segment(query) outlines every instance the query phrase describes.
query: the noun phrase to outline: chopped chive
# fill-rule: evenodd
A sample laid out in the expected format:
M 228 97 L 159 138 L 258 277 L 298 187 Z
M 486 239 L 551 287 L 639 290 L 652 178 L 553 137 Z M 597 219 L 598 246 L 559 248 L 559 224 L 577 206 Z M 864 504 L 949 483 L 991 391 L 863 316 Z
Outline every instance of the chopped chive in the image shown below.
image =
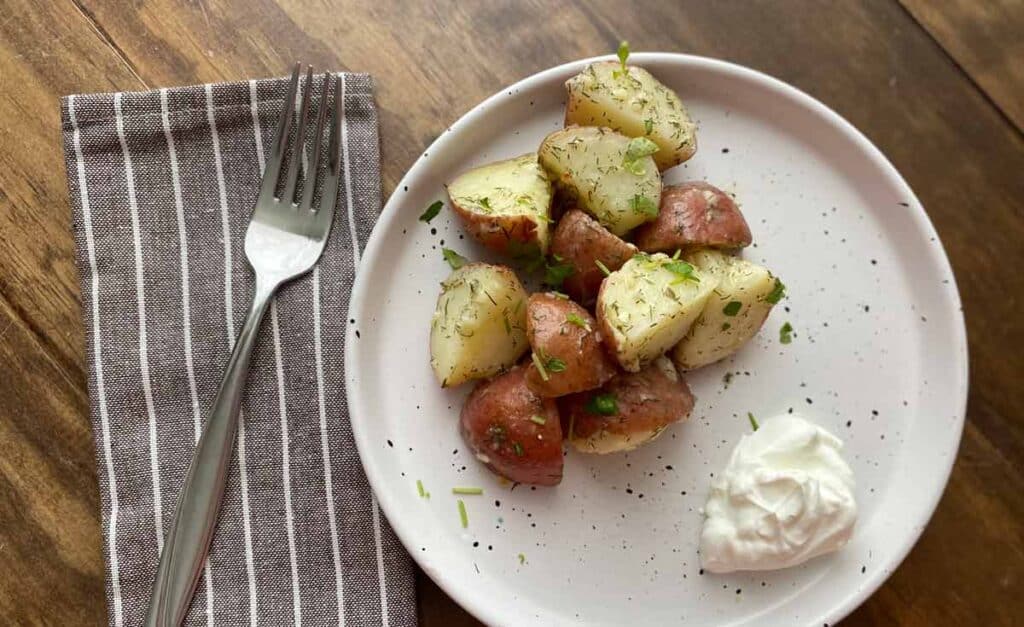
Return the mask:
M 550 293 L 556 297 L 563 300 L 569 300 L 569 296 L 568 295 L 558 291 L 554 290 L 553 289 Z
M 675 261 L 679 259 L 681 255 L 681 249 L 676 249 L 675 253 L 674 253 L 671 258 L 674 262 Z
M 535 351 L 531 354 L 531 358 L 542 380 L 546 382 L 550 379 L 550 377 L 545 369 L 543 364 L 540 358 Z
M 539 425 L 544 425 L 546 424 L 546 420 L 545 418 L 538 415 L 534 415 L 529 419 L 533 422 Z
M 753 414 L 750 412 L 748 412 L 747 415 L 749 421 L 754 431 L 757 431 L 759 427 L 758 423 L 755 418 Z
M 513 448 L 516 455 L 520 457 L 524 456 L 524 450 L 520 442 L 516 441 L 518 442 L 513 442 Z
M 605 276 L 609 276 L 611 272 L 604 263 L 602 263 L 599 259 L 595 259 L 594 262 L 596 266 L 600 269 Z
M 468 516 L 465 505 L 462 499 L 457 500 L 457 505 L 461 523 L 462 528 L 468 528 Z
M 442 252 L 444 260 L 450 265 L 453 270 L 456 270 L 464 266 L 468 261 L 467 259 L 451 249 L 443 247 Z
M 650 135 L 653 129 L 653 120 L 649 119 L 645 119 L 644 124 L 645 134 Z
M 730 317 L 735 316 L 738 314 L 742 307 L 742 303 L 739 301 L 730 301 L 722 310 L 725 315 Z
M 522 566 L 526 561 L 526 557 L 524 553 L 518 553 L 518 558 L 519 562 Z
M 419 218 L 419 220 L 428 223 L 435 217 L 438 215 L 443 206 L 443 201 L 435 201 L 429 206 Z
M 566 321 L 579 327 L 585 330 L 590 331 L 590 327 L 587 321 L 582 318 L 574 312 L 570 312 L 566 314 Z
M 785 295 L 785 291 L 786 287 L 780 279 L 776 277 L 772 291 L 765 298 L 765 300 L 773 305 L 778 303 Z
M 418 493 L 421 498 L 425 498 L 426 494 L 423 484 L 421 480 L 417 480 L 416 483 Z
M 618 414 L 617 397 L 613 394 L 609 393 L 607 394 L 598 394 L 591 397 L 586 404 L 585 408 L 588 413 L 595 415 L 601 415 L 608 416 Z
M 482 488 L 476 487 L 452 487 L 452 494 L 471 495 L 480 495 L 484 492 Z
M 546 369 L 551 372 L 557 373 L 564 372 L 567 367 L 566 363 L 562 360 L 557 358 L 551 357 L 545 364 Z
M 628 73 L 626 62 L 630 54 L 630 50 L 628 41 L 624 40 L 621 41 L 617 50 L 617 55 L 619 59 L 622 73 Z

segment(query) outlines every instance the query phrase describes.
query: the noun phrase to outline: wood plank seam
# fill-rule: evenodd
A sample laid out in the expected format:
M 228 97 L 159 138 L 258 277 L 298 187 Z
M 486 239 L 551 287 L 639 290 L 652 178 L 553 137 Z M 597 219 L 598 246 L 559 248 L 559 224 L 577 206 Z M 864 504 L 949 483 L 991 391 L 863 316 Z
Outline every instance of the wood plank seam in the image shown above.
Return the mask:
M 927 36 L 953 65 L 959 74 L 965 77 L 966 79 L 990 106 L 997 112 L 999 116 L 1013 131 L 1020 139 L 1024 139 L 1024 129 L 1017 125 L 1007 112 L 988 92 L 946 47 L 932 32 L 925 24 L 921 22 L 913 12 L 902 2 L 896 2 L 900 8 Z
M 119 47 L 114 39 L 98 21 L 92 12 L 87 9 L 77 0 L 70 0 L 70 4 L 75 8 L 92 28 L 99 39 L 113 51 L 116 57 L 118 57 L 131 74 L 138 80 L 142 87 L 146 89 L 151 89 L 147 82 L 143 79 L 138 71 L 125 52 Z

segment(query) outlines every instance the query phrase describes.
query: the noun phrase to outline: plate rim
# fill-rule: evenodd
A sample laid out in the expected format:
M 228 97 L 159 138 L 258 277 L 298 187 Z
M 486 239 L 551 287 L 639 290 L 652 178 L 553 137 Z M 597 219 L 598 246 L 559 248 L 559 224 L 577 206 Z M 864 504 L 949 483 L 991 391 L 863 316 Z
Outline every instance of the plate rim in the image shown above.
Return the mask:
M 952 342 L 960 375 L 956 392 L 959 398 L 954 431 L 956 444 L 942 471 L 942 481 L 928 499 L 925 519 L 902 538 L 890 555 L 865 583 L 853 589 L 822 617 L 831 625 L 843 619 L 872 595 L 898 569 L 929 524 L 946 489 L 958 454 L 965 425 L 969 386 L 969 357 L 965 319 L 958 284 L 945 247 L 923 205 L 907 181 L 880 149 L 861 131 L 832 108 L 801 89 L 761 71 L 736 63 L 699 55 L 668 52 L 635 52 L 629 58 L 641 66 L 652 61 L 707 69 L 741 80 L 753 81 L 814 111 L 856 144 L 905 191 L 912 220 L 936 241 L 939 249 L 932 259 L 950 279 L 952 289 L 943 292 L 944 306 L 949 307 L 955 336 Z M 384 480 L 369 470 L 369 436 L 361 426 L 363 418 L 353 396 L 359 382 L 355 380 L 355 325 L 346 325 L 344 372 L 349 420 L 362 467 L 375 497 L 404 548 L 430 578 L 465 610 L 486 624 L 500 624 L 501 618 L 484 604 L 479 604 L 471 593 L 438 569 L 425 567 L 411 541 L 413 534 L 411 522 L 390 513 L 397 511 L 396 493 L 387 491 Z M 384 205 L 367 241 L 357 266 L 348 309 L 349 316 L 355 318 L 355 311 L 362 309 L 369 287 L 358 267 L 379 257 L 387 225 L 397 219 L 402 210 L 399 191 L 425 167 L 426 154 L 433 153 L 448 133 L 472 124 L 489 110 L 494 103 L 528 87 L 551 80 L 555 76 L 582 69 L 592 62 L 616 60 L 615 55 L 607 54 L 571 61 L 539 71 L 498 90 L 463 114 L 432 142 L 405 173 Z

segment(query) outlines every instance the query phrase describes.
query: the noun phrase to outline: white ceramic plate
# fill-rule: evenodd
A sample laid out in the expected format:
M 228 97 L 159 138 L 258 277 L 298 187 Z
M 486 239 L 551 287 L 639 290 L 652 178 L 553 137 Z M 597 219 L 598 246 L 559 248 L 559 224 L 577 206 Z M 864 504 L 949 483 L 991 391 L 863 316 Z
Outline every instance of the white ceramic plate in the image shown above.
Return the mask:
M 698 401 L 689 423 L 674 426 L 657 441 L 630 454 L 601 457 L 568 453 L 562 485 L 553 489 L 509 488 L 475 461 L 457 433 L 458 412 L 470 385 L 451 391 L 439 390 L 428 363 L 429 323 L 441 281 L 450 272 L 440 253 L 442 243 L 472 258 L 492 258 L 462 234 L 447 208 L 430 226 L 416 220 L 429 203 L 444 198 L 443 184 L 468 167 L 534 150 L 545 135 L 563 124 L 564 81 L 592 60 L 570 63 L 532 76 L 484 101 L 445 132 L 412 167 L 388 202 L 368 244 L 353 293 L 345 362 L 351 419 L 363 464 L 383 510 L 409 552 L 442 588 L 471 613 L 489 624 L 667 625 L 671 624 L 818 625 L 835 623 L 871 594 L 900 563 L 926 524 L 944 488 L 961 436 L 967 392 L 967 349 L 959 298 L 949 263 L 922 206 L 892 165 L 865 137 L 830 109 L 791 86 L 743 67 L 700 57 L 651 53 L 630 57 L 679 93 L 700 125 L 696 157 L 667 174 L 667 182 L 704 178 L 737 195 L 757 242 L 744 254 L 781 275 L 789 291 L 757 337 L 735 357 L 687 376 Z M 717 576 L 701 573 L 696 549 L 710 474 L 723 467 L 733 445 L 748 428 L 747 411 L 764 418 L 792 408 L 841 436 L 856 476 L 861 516 L 852 542 L 842 551 L 785 571 Z M 471 523 L 461 528 L 452 486 L 483 486 L 486 495 L 464 497 Z M 780 345 L 778 328 L 788 320 L 796 330 L 792 344 Z M 428 500 L 417 496 L 416 479 L 432 494 Z

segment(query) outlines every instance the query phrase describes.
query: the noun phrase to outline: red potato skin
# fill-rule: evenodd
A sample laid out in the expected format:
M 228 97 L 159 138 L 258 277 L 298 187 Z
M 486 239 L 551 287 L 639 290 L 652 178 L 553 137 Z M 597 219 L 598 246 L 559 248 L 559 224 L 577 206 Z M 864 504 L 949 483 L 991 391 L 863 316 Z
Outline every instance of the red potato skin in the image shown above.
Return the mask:
M 526 254 L 530 250 L 539 252 L 543 250 L 534 221 L 524 216 L 486 215 L 474 212 L 461 206 L 449 195 L 449 203 L 460 220 L 465 230 L 487 248 L 504 255 L 514 256 Z
M 704 247 L 735 249 L 749 246 L 752 242 L 752 235 L 746 220 L 732 198 L 720 189 L 704 182 L 696 181 L 663 187 L 658 217 L 653 221 L 640 226 L 634 233 L 634 242 L 642 251 L 672 253 L 676 250 L 686 251 Z
M 562 360 L 566 365 L 565 371 L 557 372 L 547 371 L 548 379 L 544 380 L 535 364 L 531 362 L 526 367 L 526 382 L 532 391 L 542 397 L 556 397 L 599 387 L 615 375 L 617 368 L 603 348 L 596 321 L 587 310 L 574 302 L 550 293 L 536 293 L 530 296 L 527 305 L 527 337 L 535 354 Z M 586 329 L 569 320 L 569 314 L 573 314 L 585 323 Z
M 617 270 L 637 252 L 637 248 L 611 233 L 592 217 L 577 208 L 567 211 L 558 223 L 551 238 L 550 251 L 574 267 L 574 272 L 564 280 L 562 289 L 577 302 L 589 307 L 595 302 L 601 284 L 605 276 L 595 262 L 599 260 L 611 271 Z
M 620 372 L 600 389 L 566 396 L 557 400 L 567 434 L 570 424 L 572 430 L 571 437 L 587 438 L 601 431 L 625 435 L 650 432 L 686 418 L 694 408 L 695 398 L 681 375 L 674 381 L 656 364 L 650 364 L 636 373 Z M 591 414 L 585 407 L 591 398 L 598 394 L 611 394 L 615 396 L 618 408 L 618 414 L 608 416 Z
M 460 416 L 460 430 L 463 438 L 477 456 L 491 471 L 514 482 L 553 487 L 561 482 L 563 470 L 562 433 L 557 407 L 554 400 L 536 395 L 526 384 L 525 369 L 518 366 L 503 374 L 478 384 L 466 400 Z M 544 425 L 530 419 L 535 416 L 545 419 Z

